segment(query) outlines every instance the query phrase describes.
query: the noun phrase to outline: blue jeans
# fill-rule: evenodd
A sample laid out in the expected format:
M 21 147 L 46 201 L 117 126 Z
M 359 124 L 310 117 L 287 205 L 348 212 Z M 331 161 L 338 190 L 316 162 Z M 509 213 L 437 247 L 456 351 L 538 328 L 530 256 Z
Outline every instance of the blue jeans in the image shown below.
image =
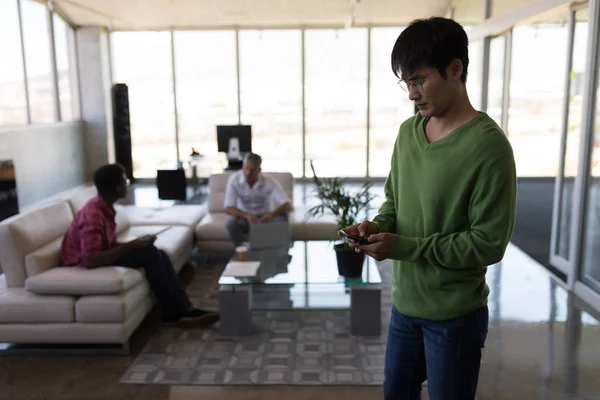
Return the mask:
M 442 321 L 427 320 L 405 316 L 393 306 L 389 329 L 385 360 L 384 385 L 384 400 L 412 400 L 421 399 L 421 386 L 426 379 L 430 400 L 474 400 L 478 380 L 482 350 L 487 336 L 489 315 L 488 307 L 484 306 L 464 316 L 454 319 Z

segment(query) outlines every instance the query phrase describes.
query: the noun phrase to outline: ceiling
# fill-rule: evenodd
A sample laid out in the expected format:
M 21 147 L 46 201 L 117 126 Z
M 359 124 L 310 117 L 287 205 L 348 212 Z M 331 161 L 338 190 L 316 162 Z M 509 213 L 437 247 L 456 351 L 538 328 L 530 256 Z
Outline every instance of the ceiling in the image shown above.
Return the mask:
M 343 27 L 348 20 L 352 6 L 354 4 L 354 25 L 405 25 L 414 19 L 432 16 L 447 16 L 451 7 L 455 6 L 455 19 L 464 24 L 472 24 L 481 22 L 483 14 L 483 0 L 354 0 L 197 0 L 54 0 L 56 5 L 76 26 L 104 26 L 116 30 L 153 30 L 230 27 L 234 26 L 245 27 L 336 26 Z

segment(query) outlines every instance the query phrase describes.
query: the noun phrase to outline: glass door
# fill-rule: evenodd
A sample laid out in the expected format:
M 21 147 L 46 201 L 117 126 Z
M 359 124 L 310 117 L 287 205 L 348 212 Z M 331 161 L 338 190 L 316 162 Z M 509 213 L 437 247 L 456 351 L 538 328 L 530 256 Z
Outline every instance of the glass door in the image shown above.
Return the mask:
M 600 63 L 598 51 L 598 26 L 596 26 L 595 42 L 592 47 L 594 51 L 591 59 L 596 63 L 591 65 L 596 75 L 589 81 L 594 89 L 589 98 L 590 111 L 586 118 L 586 135 L 587 141 L 585 151 L 586 158 L 585 171 L 583 176 L 585 200 L 582 235 L 581 271 L 580 276 L 582 282 L 600 295 L 600 100 L 600 90 L 597 83 L 600 78 Z M 596 3 L 596 16 L 599 12 L 600 6 Z
M 569 17 L 569 33 L 567 66 L 565 79 L 564 104 L 559 170 L 556 179 L 552 228 L 552 237 L 550 261 L 552 265 L 568 276 L 574 272 L 575 247 L 571 244 L 574 240 L 573 230 L 574 206 L 577 196 L 575 192 L 575 181 L 578 173 L 580 153 L 581 127 L 583 108 L 583 79 L 586 61 L 588 38 L 588 12 L 586 8 L 582 10 L 571 10 Z
M 507 39 L 506 34 L 495 37 L 491 40 L 490 49 L 489 75 L 487 113 L 498 125 L 505 129 L 502 125 L 503 113 L 504 97 L 505 79 L 506 55 L 506 41 Z

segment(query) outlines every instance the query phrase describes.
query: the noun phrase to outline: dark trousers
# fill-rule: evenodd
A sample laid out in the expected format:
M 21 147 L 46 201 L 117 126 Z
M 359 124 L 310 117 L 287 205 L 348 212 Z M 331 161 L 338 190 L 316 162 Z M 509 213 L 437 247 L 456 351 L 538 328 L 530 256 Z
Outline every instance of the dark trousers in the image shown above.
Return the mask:
M 426 379 L 430 400 L 473 400 L 475 396 L 479 373 L 482 349 L 488 332 L 488 307 L 484 306 L 462 317 L 445 321 L 434 321 L 404 316 L 393 306 L 390 324 L 385 359 L 384 386 L 384 400 L 412 400 L 421 399 L 421 386 Z
M 170 318 L 176 318 L 192 307 L 187 295 L 176 274 L 169 258 L 165 252 L 156 248 L 154 245 L 148 245 L 142 249 L 135 251 L 120 258 L 113 264 L 134 268 L 143 268 L 145 272 L 148 283 L 156 298 L 157 302 L 163 313 L 163 317 Z

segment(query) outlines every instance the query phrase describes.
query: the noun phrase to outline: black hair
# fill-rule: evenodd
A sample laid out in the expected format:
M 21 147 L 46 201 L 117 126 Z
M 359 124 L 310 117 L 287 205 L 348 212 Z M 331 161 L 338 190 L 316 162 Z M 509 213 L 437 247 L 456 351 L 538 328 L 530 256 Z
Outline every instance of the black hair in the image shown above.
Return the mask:
M 446 73 L 445 69 L 454 59 L 458 59 L 462 62 L 463 68 L 461 79 L 463 83 L 466 83 L 469 60 L 468 55 L 468 37 L 462 26 L 453 20 L 440 17 L 414 20 L 399 36 L 391 53 L 391 66 L 394 73 L 400 79 L 402 74 L 408 74 L 413 72 L 423 65 L 438 69 L 442 77 L 446 80 Z
M 101 167 L 96 170 L 93 177 L 93 180 L 98 192 L 101 196 L 108 195 L 114 195 L 118 187 L 124 183 L 124 175 L 125 171 L 124 167 L 119 164 L 109 164 Z

